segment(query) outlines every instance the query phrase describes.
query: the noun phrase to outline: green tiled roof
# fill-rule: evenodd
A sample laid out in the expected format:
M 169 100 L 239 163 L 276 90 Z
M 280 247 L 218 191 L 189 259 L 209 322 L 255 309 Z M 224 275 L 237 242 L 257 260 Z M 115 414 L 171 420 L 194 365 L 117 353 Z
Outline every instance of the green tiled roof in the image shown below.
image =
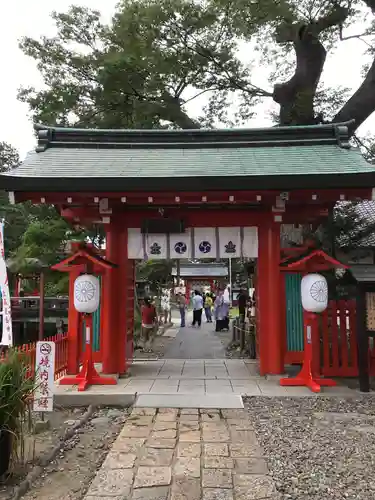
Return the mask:
M 230 189 L 273 188 L 290 188 L 289 183 L 296 187 L 319 187 L 322 183 L 329 187 L 341 187 L 339 182 L 345 182 L 346 187 L 367 187 L 369 182 L 375 186 L 374 166 L 365 161 L 358 149 L 350 148 L 348 144 L 347 127 L 343 124 L 306 127 L 276 127 L 268 129 L 211 130 L 177 131 L 116 131 L 40 128 L 37 152 L 30 153 L 22 164 L 14 170 L 0 176 L 0 188 L 15 190 L 31 190 L 37 187 L 50 190 L 71 189 L 135 189 L 146 186 L 161 189 L 166 186 L 170 188 L 188 189 L 186 182 L 200 182 L 202 188 L 209 189 L 214 179 L 221 179 L 221 187 Z
M 42 153 L 31 153 L 13 175 L 25 177 L 49 177 L 54 178 L 69 177 L 73 178 L 80 177 L 119 177 L 123 178 L 142 177 L 178 177 L 247 176 L 329 174 L 368 172 L 373 171 L 374 167 L 366 161 L 358 150 L 343 149 L 336 145 L 315 145 L 311 146 L 291 146 L 248 148 L 235 147 L 231 148 L 167 149 L 111 149 L 51 148 Z

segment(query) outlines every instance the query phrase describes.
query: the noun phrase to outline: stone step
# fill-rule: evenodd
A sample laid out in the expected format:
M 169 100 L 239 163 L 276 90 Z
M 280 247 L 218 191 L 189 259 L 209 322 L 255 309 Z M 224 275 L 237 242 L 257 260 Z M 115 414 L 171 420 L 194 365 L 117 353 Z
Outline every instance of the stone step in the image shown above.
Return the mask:
M 206 408 L 229 409 L 240 409 L 244 408 L 242 397 L 240 395 L 224 393 L 222 394 L 201 395 L 183 394 L 151 394 L 138 394 L 134 405 L 135 407 L 154 408 Z

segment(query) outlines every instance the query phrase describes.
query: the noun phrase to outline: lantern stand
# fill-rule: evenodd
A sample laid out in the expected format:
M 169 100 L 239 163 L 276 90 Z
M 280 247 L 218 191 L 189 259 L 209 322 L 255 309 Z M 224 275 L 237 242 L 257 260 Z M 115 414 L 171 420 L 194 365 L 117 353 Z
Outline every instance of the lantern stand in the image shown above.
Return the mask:
M 280 386 L 305 386 L 315 393 L 320 392 L 320 387 L 323 386 L 331 387 L 336 386 L 336 382 L 333 380 L 320 377 L 320 374 L 315 372 L 313 360 L 313 345 L 318 339 L 318 327 L 317 325 L 318 317 L 317 313 L 307 312 L 305 314 L 304 327 L 304 355 L 302 369 L 296 377 L 292 378 L 284 378 L 280 379 Z
M 336 386 L 336 382 L 331 379 L 321 377 L 317 371 L 314 356 L 314 346 L 319 340 L 318 316 L 317 312 L 321 312 L 326 309 L 327 303 L 313 311 L 308 307 L 304 307 L 304 343 L 303 362 L 301 370 L 297 376 L 292 378 L 283 378 L 279 381 L 281 386 L 305 386 L 315 393 L 320 392 L 320 387 L 332 387 Z M 309 279 L 309 273 L 337 268 L 347 268 L 347 266 L 341 263 L 321 250 L 308 250 L 307 254 L 297 256 L 296 260 L 285 259 L 281 264 L 282 271 L 295 272 L 301 272 L 305 275 L 302 281 L 301 286 L 302 304 L 306 306 L 306 301 L 304 296 L 303 281 Z M 320 280 L 319 283 L 323 283 L 327 286 L 326 279 L 322 276 L 315 274 L 315 277 Z
M 78 385 L 78 391 L 83 392 L 91 385 L 117 385 L 116 379 L 112 377 L 100 376 L 96 369 L 93 361 L 92 340 L 92 328 L 93 324 L 92 313 L 99 307 L 100 301 L 100 288 L 99 281 L 93 276 L 86 274 L 78 277 L 75 282 L 75 286 L 85 275 L 87 280 L 92 280 L 97 282 L 94 292 L 97 294 L 97 304 L 89 310 L 84 311 L 84 307 L 76 302 L 76 294 L 74 295 L 74 306 L 80 313 L 85 322 L 86 327 L 85 332 L 85 349 L 84 358 L 81 370 L 78 374 L 71 376 L 64 376 L 59 382 L 60 385 Z M 76 253 L 53 267 L 54 270 L 65 271 L 71 269 L 72 266 L 79 266 L 86 271 L 86 273 L 92 272 L 99 273 L 117 266 L 92 253 L 89 249 L 79 249 Z M 73 297 L 69 297 L 71 301 Z
M 96 369 L 93 361 L 92 344 L 92 314 L 82 314 L 86 326 L 85 333 L 85 351 L 83 364 L 81 370 L 77 375 L 71 376 L 66 376 L 60 381 L 60 385 L 78 385 L 78 392 L 82 392 L 86 390 L 89 385 L 116 385 L 117 381 L 113 378 L 100 376 Z

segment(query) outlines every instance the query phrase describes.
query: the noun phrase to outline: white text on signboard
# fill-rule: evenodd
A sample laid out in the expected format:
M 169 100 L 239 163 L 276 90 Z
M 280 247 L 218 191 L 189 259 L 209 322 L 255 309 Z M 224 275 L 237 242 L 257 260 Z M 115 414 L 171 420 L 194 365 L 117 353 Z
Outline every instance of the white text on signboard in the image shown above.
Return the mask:
M 36 347 L 35 383 L 36 381 L 35 389 L 33 410 L 40 412 L 49 412 L 53 410 L 54 381 L 55 349 L 55 342 L 50 342 L 38 341 Z

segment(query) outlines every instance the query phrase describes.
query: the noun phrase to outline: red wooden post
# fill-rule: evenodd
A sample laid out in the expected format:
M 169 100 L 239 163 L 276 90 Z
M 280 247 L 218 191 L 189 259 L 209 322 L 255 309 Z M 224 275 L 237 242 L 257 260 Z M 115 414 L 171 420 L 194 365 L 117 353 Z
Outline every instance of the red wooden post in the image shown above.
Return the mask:
M 135 292 L 130 289 L 134 287 L 134 281 L 132 271 L 133 267 L 128 258 L 128 230 L 125 224 L 118 233 L 116 244 L 118 248 L 118 258 L 116 262 L 118 265 L 118 269 L 114 271 L 118 274 L 119 286 L 117 292 L 117 306 L 119 313 L 118 328 L 117 332 L 118 344 L 117 355 L 118 373 L 126 373 L 127 367 L 126 359 L 127 357 L 127 332 L 128 326 L 132 324 L 132 316 L 134 316 L 134 307 L 129 309 L 129 298 L 131 301 L 131 293 Z
M 80 324 L 79 312 L 74 308 L 74 283 L 80 272 L 80 269 L 72 267 L 69 273 L 69 298 L 68 321 L 68 350 L 67 373 L 71 375 L 78 373 L 79 369 L 80 343 L 81 335 L 79 330 Z
M 117 355 L 119 344 L 119 322 L 118 320 L 121 307 L 121 294 L 119 290 L 122 285 L 118 281 L 119 269 L 106 269 L 103 279 L 103 329 L 102 333 L 103 337 L 102 344 L 103 349 L 102 356 L 102 372 L 108 374 L 113 373 L 118 373 L 119 368 Z M 118 263 L 118 228 L 112 223 L 105 226 L 106 232 L 106 259 L 116 264 Z
M 39 278 L 39 332 L 38 339 L 39 341 L 43 340 L 44 336 L 44 313 L 45 293 L 45 284 L 44 286 L 45 280 L 44 272 L 45 271 L 41 270 Z
M 257 295 L 259 303 L 258 305 L 259 321 L 260 330 L 259 335 L 259 347 L 260 371 L 261 375 L 267 374 L 280 374 L 284 373 L 284 342 L 281 323 L 281 275 L 279 267 L 280 261 L 280 225 L 271 220 L 258 227 L 259 239 L 258 276 L 257 283 L 258 291 Z

